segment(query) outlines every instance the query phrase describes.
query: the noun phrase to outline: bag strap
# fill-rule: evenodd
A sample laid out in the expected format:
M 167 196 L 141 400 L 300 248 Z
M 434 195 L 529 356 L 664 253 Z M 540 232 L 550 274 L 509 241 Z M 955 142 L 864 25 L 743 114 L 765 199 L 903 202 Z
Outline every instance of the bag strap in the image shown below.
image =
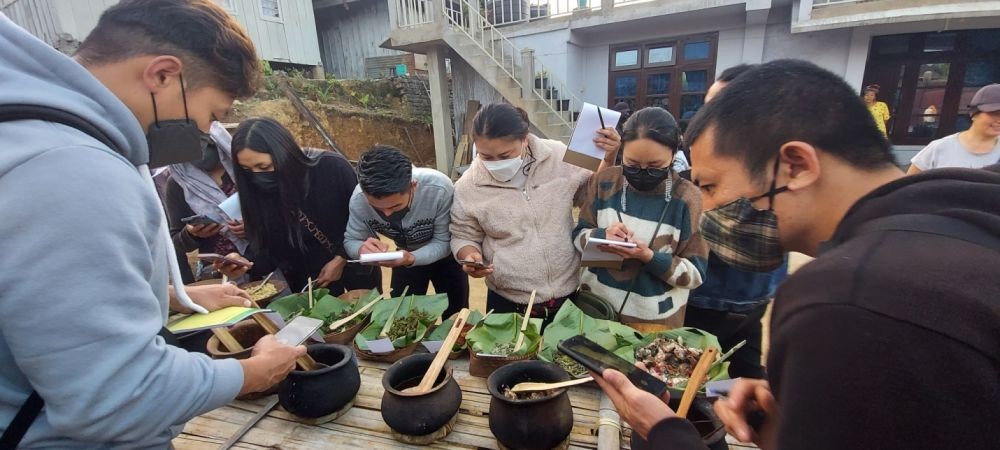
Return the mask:
M 303 211 L 299 210 L 298 220 L 305 229 L 310 232 L 313 237 L 334 257 L 338 255 L 336 251 L 337 247 L 320 229 L 318 225 L 306 215 Z
M 1000 238 L 984 229 L 955 218 L 930 214 L 902 214 L 883 217 L 866 222 L 844 237 L 826 242 L 821 247 L 821 253 L 829 250 L 855 237 L 868 233 L 884 231 L 901 231 L 942 236 L 967 242 L 1000 252 Z
M 667 211 L 671 202 L 667 201 L 662 210 L 656 226 L 649 242 L 648 247 L 651 249 L 661 227 Z M 631 281 L 621 305 L 617 313 L 619 320 L 639 277 L 638 273 Z M 673 200 L 676 189 L 674 183 L 671 187 L 671 201 Z M 622 195 L 626 195 L 626 193 L 623 189 Z

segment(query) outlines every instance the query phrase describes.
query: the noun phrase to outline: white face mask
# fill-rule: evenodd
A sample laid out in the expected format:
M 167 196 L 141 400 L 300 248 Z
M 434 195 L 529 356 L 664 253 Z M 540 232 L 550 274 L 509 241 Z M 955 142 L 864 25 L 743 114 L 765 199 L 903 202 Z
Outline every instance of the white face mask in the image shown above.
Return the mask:
M 517 172 L 521 167 L 523 163 L 523 158 L 520 156 L 510 159 L 495 161 L 489 161 L 483 160 L 482 162 L 495 180 L 506 183 L 513 179 Z

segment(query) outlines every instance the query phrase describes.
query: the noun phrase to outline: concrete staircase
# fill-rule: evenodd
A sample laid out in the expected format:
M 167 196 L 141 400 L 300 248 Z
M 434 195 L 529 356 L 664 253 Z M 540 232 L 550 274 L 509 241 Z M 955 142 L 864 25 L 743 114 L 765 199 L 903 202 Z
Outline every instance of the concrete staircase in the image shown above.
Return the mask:
M 576 97 L 565 83 L 553 77 L 530 49 L 518 49 L 466 0 L 445 0 L 444 13 L 447 19 L 442 36 L 443 41 L 472 67 L 510 103 L 527 111 L 531 122 L 545 137 L 569 143 L 582 101 Z

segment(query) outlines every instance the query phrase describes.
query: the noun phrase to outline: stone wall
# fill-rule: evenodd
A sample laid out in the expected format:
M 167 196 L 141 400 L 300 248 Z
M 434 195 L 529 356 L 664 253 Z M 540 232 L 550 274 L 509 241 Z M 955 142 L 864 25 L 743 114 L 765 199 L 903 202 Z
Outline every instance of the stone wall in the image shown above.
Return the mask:
M 391 80 L 398 91 L 407 114 L 414 117 L 430 118 L 431 114 L 431 102 L 427 85 L 428 81 L 426 76 L 412 74 L 405 77 L 395 77 Z

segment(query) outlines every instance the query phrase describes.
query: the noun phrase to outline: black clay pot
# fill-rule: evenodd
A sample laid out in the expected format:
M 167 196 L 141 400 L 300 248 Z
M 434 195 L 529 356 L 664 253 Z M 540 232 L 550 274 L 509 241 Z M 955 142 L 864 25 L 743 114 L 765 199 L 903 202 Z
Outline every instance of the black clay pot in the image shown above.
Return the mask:
M 425 436 L 435 432 L 448 424 L 458 411 L 462 400 L 462 391 L 447 367 L 441 371 L 433 387 L 429 392 L 419 395 L 401 392 L 407 388 L 417 386 L 420 382 L 436 355 L 427 353 L 408 356 L 391 365 L 383 376 L 382 383 L 385 392 L 382 396 L 381 413 L 384 420 L 395 432 L 409 436 Z
M 696 397 L 689 410 L 688 417 L 702 437 L 705 444 L 710 450 L 728 450 L 728 445 L 725 440 L 726 434 L 721 421 L 716 415 L 710 402 L 705 397 Z M 652 449 L 649 443 L 633 432 L 631 446 L 632 450 L 641 450 Z M 673 396 L 669 402 L 669 406 L 676 411 L 680 402 L 680 396 Z
M 346 346 L 333 344 L 317 344 L 308 346 L 308 354 L 318 363 L 324 366 L 312 371 L 295 370 L 281 383 L 278 392 L 280 405 L 290 413 L 296 416 L 309 419 L 324 417 L 339 411 L 355 398 L 361 384 L 359 369 L 352 349 Z
M 540 399 L 524 400 L 510 400 L 503 395 L 503 389 L 521 382 L 558 382 L 570 380 L 570 376 L 560 367 L 551 363 L 537 360 L 516 362 L 500 368 L 491 374 L 487 382 L 488 388 L 492 397 L 489 414 L 489 426 L 495 437 L 507 448 L 519 450 L 547 450 L 555 447 L 567 439 L 572 430 L 573 422 L 573 412 L 566 388 L 556 390 L 552 395 Z

